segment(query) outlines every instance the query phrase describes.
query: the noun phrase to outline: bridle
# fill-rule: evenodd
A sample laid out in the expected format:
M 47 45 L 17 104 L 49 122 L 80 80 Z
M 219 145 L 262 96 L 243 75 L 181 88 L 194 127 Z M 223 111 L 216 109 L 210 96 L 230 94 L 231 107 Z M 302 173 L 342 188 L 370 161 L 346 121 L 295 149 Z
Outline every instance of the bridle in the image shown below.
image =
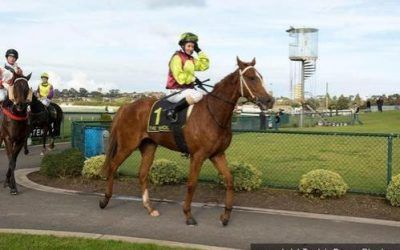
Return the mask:
M 26 83 L 29 87 L 29 83 L 27 79 L 23 77 L 19 77 L 15 79 L 14 78 L 13 84 L 13 88 L 18 81 L 22 81 L 26 82 Z M 28 93 L 26 99 L 28 104 L 29 103 L 30 103 L 32 99 L 32 93 L 33 95 L 32 89 L 28 88 Z M 14 99 L 14 97 L 12 97 L 12 100 L 10 99 L 13 103 L 13 106 L 17 105 Z
M 256 67 L 249 65 L 251 66 L 247 66 L 244 70 L 240 70 L 239 68 L 240 82 L 240 89 L 241 97 L 244 97 L 244 90 L 243 92 L 244 87 L 246 88 L 253 100 L 254 98 L 255 100 L 255 96 L 251 90 L 248 86 L 248 85 L 245 79 L 244 78 L 244 74 L 247 70 L 252 69 L 254 69 L 255 72 L 257 77 L 261 80 L 262 84 L 264 84 L 263 79 L 261 75 L 255 68 Z

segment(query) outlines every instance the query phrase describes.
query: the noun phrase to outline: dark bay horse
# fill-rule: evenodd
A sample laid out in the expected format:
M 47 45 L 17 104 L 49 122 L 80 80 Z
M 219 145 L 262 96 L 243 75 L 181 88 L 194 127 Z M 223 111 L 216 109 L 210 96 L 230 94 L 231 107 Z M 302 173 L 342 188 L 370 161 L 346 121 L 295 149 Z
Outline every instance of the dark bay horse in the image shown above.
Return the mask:
M 262 77 L 255 68 L 255 59 L 248 64 L 237 59 L 238 68 L 214 86 L 213 91 L 204 97 L 201 101 L 194 105 L 191 115 L 188 119 L 183 131 L 190 154 L 190 171 L 187 183 L 187 192 L 183 206 L 183 210 L 187 225 L 196 225 L 197 223 L 191 212 L 191 203 L 202 164 L 206 159 L 210 159 L 217 169 L 223 176 L 226 183 L 226 193 L 225 210 L 220 219 L 224 226 L 228 224 L 233 206 L 233 181 L 231 173 L 228 167 L 225 152 L 229 146 L 232 138 L 231 121 L 233 110 L 239 97 L 243 96 L 256 103 L 263 109 L 271 108 L 273 104 L 273 98 L 264 88 Z M 112 123 L 109 145 L 104 168 L 108 176 L 108 182 L 104 198 L 98 203 L 102 209 L 106 207 L 112 195 L 113 189 L 113 177 L 116 170 L 134 150 L 139 149 L 142 156 L 139 175 L 144 206 L 151 216 L 159 216 L 158 211 L 153 208 L 149 200 L 147 177 L 154 158 L 157 146 L 160 145 L 175 151 L 180 151 L 171 132 L 147 133 L 147 123 L 152 105 L 156 101 L 153 99 L 144 99 L 122 106 L 118 111 Z
M 41 134 L 43 145 L 43 149 L 41 154 L 43 155 L 47 150 L 46 145 L 47 137 L 48 135 L 51 139 L 49 146 L 50 150 L 54 148 L 55 137 L 60 135 L 60 131 L 61 125 L 63 118 L 63 113 L 62 109 L 58 105 L 54 103 L 50 103 L 51 106 L 48 109 L 34 94 L 30 106 L 30 112 L 29 116 L 30 128 L 30 134 L 35 129 L 41 129 L 43 133 Z M 25 143 L 24 147 L 25 151 L 25 155 L 29 153 L 27 143 Z M 54 109 L 55 114 L 52 114 L 50 108 Z
M 13 80 L 13 91 L 8 94 L 14 95 L 9 97 L 10 106 L 2 106 L 3 119 L 0 130 L 0 140 L 5 142 L 6 151 L 9 161 L 4 187 L 10 187 L 10 193 L 14 195 L 18 194 L 14 173 L 17 158 L 24 144 L 29 133 L 28 119 L 27 108 L 33 91 L 29 87 L 28 82 L 32 74 L 28 76 L 15 76 Z

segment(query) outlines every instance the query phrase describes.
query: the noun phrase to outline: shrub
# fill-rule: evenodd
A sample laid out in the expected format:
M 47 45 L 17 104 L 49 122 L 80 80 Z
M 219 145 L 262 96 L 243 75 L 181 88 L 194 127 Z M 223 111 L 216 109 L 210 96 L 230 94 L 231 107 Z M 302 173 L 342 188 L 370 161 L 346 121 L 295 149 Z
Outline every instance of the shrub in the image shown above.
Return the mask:
M 320 169 L 310 171 L 310 172 L 302 176 L 299 185 L 299 190 L 307 196 L 310 195 L 319 197 L 323 199 L 330 197 L 340 197 L 344 195 L 348 190 L 348 186 L 340 175 L 334 172 L 328 170 Z
M 175 184 L 183 183 L 182 182 L 185 177 L 184 173 L 180 167 L 176 162 L 164 159 L 159 159 L 154 162 L 153 165 L 150 170 L 149 176 L 150 182 L 156 185 Z
M 392 178 L 392 179 L 388 186 L 386 196 L 387 200 L 388 199 L 392 206 L 400 206 L 400 174 L 396 176 Z
M 243 162 L 235 162 L 229 165 L 229 167 L 233 176 L 234 188 L 235 191 L 251 191 L 257 189 L 261 186 L 262 183 L 261 174 L 259 170 L 251 165 Z M 226 185 L 222 175 L 219 175 L 219 183 Z
M 100 155 L 92 157 L 84 161 L 84 165 L 81 173 L 83 177 L 90 179 L 98 179 L 103 177 L 102 174 L 103 166 L 106 158 L 104 154 L 102 155 Z
M 52 177 L 71 177 L 80 175 L 82 170 L 85 158 L 81 152 L 78 149 L 72 148 L 71 149 L 67 149 L 59 153 L 48 154 L 44 156 L 41 163 L 40 172 L 45 175 Z

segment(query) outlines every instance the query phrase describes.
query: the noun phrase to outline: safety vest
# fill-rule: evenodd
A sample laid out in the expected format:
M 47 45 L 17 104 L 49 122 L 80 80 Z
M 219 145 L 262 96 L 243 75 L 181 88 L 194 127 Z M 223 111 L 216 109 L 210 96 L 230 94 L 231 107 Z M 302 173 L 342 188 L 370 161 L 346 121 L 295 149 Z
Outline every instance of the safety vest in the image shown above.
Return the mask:
M 50 93 L 52 87 L 53 86 L 49 83 L 45 85 L 41 84 L 39 86 L 39 96 L 42 97 L 47 97 Z
M 166 88 L 169 89 L 176 89 L 189 88 L 193 88 L 193 84 L 184 84 L 182 85 L 178 83 L 174 77 L 170 68 L 170 65 L 168 65 L 169 69 L 168 75 Z M 194 58 L 191 56 L 181 51 L 176 51 L 172 57 L 171 58 L 170 62 L 175 55 L 177 55 L 180 57 L 182 64 L 182 68 L 183 68 L 187 60 L 189 60 L 193 62 L 194 65 Z

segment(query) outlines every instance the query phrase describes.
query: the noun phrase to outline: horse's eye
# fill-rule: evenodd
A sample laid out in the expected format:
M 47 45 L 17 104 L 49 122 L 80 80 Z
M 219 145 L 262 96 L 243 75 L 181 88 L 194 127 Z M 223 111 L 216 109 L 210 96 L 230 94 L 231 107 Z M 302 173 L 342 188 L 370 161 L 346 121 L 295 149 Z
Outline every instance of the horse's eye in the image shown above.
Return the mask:
M 255 80 L 255 77 L 249 77 L 250 80 L 253 81 Z

